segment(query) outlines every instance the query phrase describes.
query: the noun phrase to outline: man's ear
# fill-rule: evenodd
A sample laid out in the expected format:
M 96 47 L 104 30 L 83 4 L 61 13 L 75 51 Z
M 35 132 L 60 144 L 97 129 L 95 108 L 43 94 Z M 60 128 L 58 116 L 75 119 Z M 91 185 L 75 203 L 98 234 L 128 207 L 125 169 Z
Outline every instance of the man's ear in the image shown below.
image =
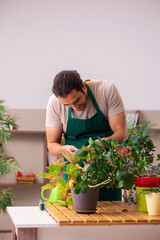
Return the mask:
M 82 90 L 84 91 L 86 88 L 86 86 L 84 82 L 82 82 Z

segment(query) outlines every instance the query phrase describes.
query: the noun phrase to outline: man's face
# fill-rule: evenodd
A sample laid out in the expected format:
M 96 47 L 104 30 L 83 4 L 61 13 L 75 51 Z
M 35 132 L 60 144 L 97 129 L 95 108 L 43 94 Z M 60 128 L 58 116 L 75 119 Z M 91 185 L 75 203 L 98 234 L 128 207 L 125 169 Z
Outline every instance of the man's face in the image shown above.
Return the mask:
M 73 107 L 71 108 L 77 111 L 82 111 L 84 108 L 86 104 L 86 97 L 85 93 L 81 92 L 82 91 L 78 91 L 74 89 L 65 97 L 59 97 L 58 95 L 58 98 L 64 105 L 68 107 Z

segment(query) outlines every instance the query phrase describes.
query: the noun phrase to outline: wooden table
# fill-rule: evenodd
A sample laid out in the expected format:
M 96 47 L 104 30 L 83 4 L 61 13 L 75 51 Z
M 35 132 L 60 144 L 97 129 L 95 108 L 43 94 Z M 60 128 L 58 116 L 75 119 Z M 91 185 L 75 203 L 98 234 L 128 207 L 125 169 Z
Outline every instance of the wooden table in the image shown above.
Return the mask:
M 136 206 L 129 206 L 125 203 L 121 202 L 99 202 L 98 204 L 96 213 L 88 214 L 78 214 L 73 210 L 69 209 L 58 204 L 51 204 L 46 202 L 45 205 L 47 211 L 40 211 L 38 207 L 8 207 L 7 210 L 12 220 L 13 226 L 13 240 L 17 239 L 18 240 L 48 240 L 55 239 L 62 240 L 60 239 L 70 240 L 75 239 L 92 240 L 100 238 L 102 240 L 123 240 L 127 239 L 132 240 L 136 238 L 142 240 L 160 240 L 160 216 L 150 216 L 146 213 L 137 212 Z

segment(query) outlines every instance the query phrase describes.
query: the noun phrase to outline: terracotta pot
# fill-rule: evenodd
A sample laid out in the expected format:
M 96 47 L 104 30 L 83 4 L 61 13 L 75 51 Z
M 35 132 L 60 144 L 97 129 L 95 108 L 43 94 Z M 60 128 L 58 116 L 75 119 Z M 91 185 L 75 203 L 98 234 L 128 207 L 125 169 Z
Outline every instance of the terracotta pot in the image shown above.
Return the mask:
M 86 193 L 83 193 L 75 194 L 74 189 L 76 188 L 71 188 L 72 197 L 73 201 L 74 208 L 76 212 L 85 213 L 91 213 L 96 211 L 96 208 L 99 195 L 99 188 L 88 188 Z
M 153 177 L 155 178 L 147 177 L 135 177 L 135 182 L 137 187 L 156 187 L 160 185 L 160 177 Z
M 150 215 L 160 215 L 160 193 L 150 193 L 146 195 L 145 194 L 146 200 L 147 208 L 149 216 Z

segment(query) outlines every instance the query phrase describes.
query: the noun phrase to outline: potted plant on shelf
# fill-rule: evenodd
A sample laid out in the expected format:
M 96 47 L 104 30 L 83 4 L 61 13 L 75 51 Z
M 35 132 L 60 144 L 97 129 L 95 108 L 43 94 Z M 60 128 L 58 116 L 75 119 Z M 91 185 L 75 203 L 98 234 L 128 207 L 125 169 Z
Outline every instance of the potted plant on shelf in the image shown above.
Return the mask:
M 10 140 L 11 140 L 12 134 L 12 130 L 17 127 L 15 117 L 12 117 L 9 113 L 4 105 L 4 100 L 0 100 L 0 179 L 5 178 L 6 175 L 10 173 L 16 173 L 19 168 L 13 157 L 9 157 L 5 151 L 4 149 L 4 145 Z M 5 188 L 1 186 L 0 187 L 0 212 L 3 211 L 1 212 L 5 213 L 7 206 L 11 206 L 13 201 L 14 199 L 15 201 L 15 197 L 11 191 L 11 189 L 9 188 Z

